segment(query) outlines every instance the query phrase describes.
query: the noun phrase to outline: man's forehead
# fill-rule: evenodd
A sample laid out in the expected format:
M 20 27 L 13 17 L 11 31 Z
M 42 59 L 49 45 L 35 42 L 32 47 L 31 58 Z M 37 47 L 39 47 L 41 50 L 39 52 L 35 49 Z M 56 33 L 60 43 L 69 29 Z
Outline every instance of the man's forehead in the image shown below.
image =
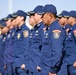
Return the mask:
M 42 15 L 53 15 L 51 13 L 47 12 L 44 14 Z

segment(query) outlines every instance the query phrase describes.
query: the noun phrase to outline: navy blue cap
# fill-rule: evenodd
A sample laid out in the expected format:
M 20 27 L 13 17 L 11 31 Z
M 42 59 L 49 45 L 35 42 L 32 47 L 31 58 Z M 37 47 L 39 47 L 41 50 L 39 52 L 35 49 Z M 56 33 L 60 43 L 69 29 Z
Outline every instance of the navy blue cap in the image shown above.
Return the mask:
M 13 19 L 12 16 L 12 14 L 10 14 L 5 18 L 9 19 Z
M 4 27 L 1 23 L 0 26 L 0 28 L 3 28 Z
M 2 23 L 0 23 L 0 28 L 2 28 L 6 26 L 6 23 L 4 22 Z
M 0 24 L 0 28 L 3 28 L 2 24 Z
M 19 10 L 17 12 L 12 14 L 13 19 L 14 18 L 18 16 L 23 16 L 26 20 L 27 13 L 23 12 L 25 11 Z
M 38 7 L 37 5 L 33 11 L 30 11 L 27 13 L 31 15 L 36 13 L 40 15 L 43 13 L 43 6 L 42 5 L 38 5 Z
M 2 18 L 0 21 L 0 25 L 1 24 L 4 22 L 5 22 Z
M 6 25 L 5 21 L 2 19 L 0 21 L 0 28 L 3 27 L 7 26 Z
M 8 25 L 5 24 L 7 23 L 5 22 L 1 24 L 4 26 L 4 27 Z
M 56 15 L 57 14 L 57 10 L 55 6 L 51 4 L 46 4 L 43 8 L 43 12 L 46 13 L 48 12 Z
M 76 18 L 76 11 L 72 10 L 74 11 L 70 11 L 69 13 L 69 17 L 73 17 Z
M 10 19 L 13 19 L 11 14 L 10 14 L 5 18 L 2 19 L 5 21 L 6 21 Z
M 57 16 L 60 17 L 67 17 L 65 18 L 70 17 L 68 16 L 69 12 L 64 10 L 65 11 L 60 12 L 62 13 Z
M 16 18 L 18 16 L 15 11 L 11 16 L 13 17 L 11 18 Z

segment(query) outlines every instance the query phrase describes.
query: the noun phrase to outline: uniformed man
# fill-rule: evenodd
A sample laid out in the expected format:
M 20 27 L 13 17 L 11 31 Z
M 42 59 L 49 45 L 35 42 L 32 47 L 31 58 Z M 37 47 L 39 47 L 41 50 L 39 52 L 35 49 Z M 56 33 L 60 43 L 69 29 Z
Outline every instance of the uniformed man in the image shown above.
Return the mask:
M 7 75 L 12 75 L 12 66 L 10 60 L 12 60 L 10 55 L 11 53 L 9 49 L 9 45 L 11 30 L 10 32 L 11 20 L 13 19 L 11 15 L 8 15 L 7 17 L 2 20 L 5 20 L 6 25 L 9 30 L 6 34 L 6 41 L 5 48 L 4 57 L 5 63 L 4 61 L 4 66 L 6 73 L 6 75 L 9 74 Z M 10 54 L 9 55 L 9 53 L 10 53 Z
M 17 75 L 27 75 L 26 70 L 26 62 L 25 62 L 28 50 L 27 52 L 27 44 L 28 40 L 29 30 L 27 26 L 25 24 L 26 17 L 27 15 L 24 11 L 20 10 L 19 10 L 12 16 L 16 16 L 16 17 L 15 21 L 17 26 L 18 26 L 18 28 L 15 35 L 14 46 L 14 59 L 15 57 L 13 65 L 15 67 L 15 71 Z
M 62 27 L 66 35 L 66 30 L 71 27 L 71 26 L 67 24 L 67 19 L 68 21 L 69 15 L 68 17 L 69 12 L 64 10 L 63 12 L 62 10 L 62 13 L 58 15 L 59 21 L 60 26 Z M 65 40 L 63 45 L 64 47 L 62 53 L 63 57 L 62 55 L 62 62 L 65 55 Z M 61 71 L 61 70 L 57 73 L 59 74 Z M 65 35 L 65 37 L 66 37 L 66 36 Z M 62 66 L 62 63 L 61 64 Z
M 67 24 L 67 21 L 69 17 L 69 15 L 68 17 L 69 12 L 64 10 L 58 15 L 59 21 L 59 23 L 62 28 L 63 28 L 64 32 L 67 32 L 66 31 L 66 29 L 71 26 Z M 63 50 L 63 55 L 62 60 L 63 60 L 65 53 L 65 44 L 62 45 L 64 46 Z M 65 43 L 65 41 L 63 42 Z M 65 34 L 66 34 L 67 33 L 65 33 Z M 62 64 L 62 63 L 61 62 L 61 64 Z
M 75 50 L 75 42 L 74 35 L 73 31 L 74 31 L 76 27 L 75 28 L 76 21 L 75 23 L 76 19 L 76 12 L 74 11 L 70 11 L 68 15 L 69 15 L 69 18 L 67 22 L 71 27 L 68 27 L 67 31 L 66 29 L 66 34 L 65 47 L 65 55 L 63 61 L 63 63 L 59 72 L 58 75 L 75 75 L 76 74 L 74 66 L 73 67 L 75 60 L 74 61 L 75 58 L 75 54 L 73 53 L 76 53 Z
M 64 34 L 63 30 L 56 19 L 57 11 L 55 6 L 51 4 L 46 4 L 43 9 L 44 14 L 43 15 L 43 19 L 42 17 L 44 25 L 48 27 L 47 28 L 42 30 L 44 30 L 44 35 L 42 37 L 44 38 L 42 39 L 43 43 L 41 53 L 42 57 L 41 55 L 41 61 L 40 68 L 41 66 L 42 75 L 49 75 L 47 74 L 52 75 L 56 75 L 57 71 L 58 72 L 60 65 L 62 55 L 62 51 L 64 38 Z
M 33 19 L 34 19 L 36 24 L 35 25 L 33 31 L 29 36 L 30 38 L 31 36 L 32 35 L 32 40 L 29 40 L 29 47 L 28 45 L 29 49 L 29 55 L 28 53 L 29 61 L 29 70 L 30 74 L 28 75 L 40 75 L 41 74 L 38 70 L 38 66 L 40 61 L 41 51 L 42 45 L 41 34 L 43 25 L 42 20 L 42 12 L 43 6 L 40 5 L 36 6 L 34 10 L 29 12 L 30 14 L 34 13 Z
M 27 16 L 29 16 L 29 17 L 28 21 L 31 26 L 31 28 L 29 32 L 28 39 L 28 48 L 27 46 L 28 53 L 26 57 L 25 63 L 26 61 L 26 67 L 28 74 L 29 75 L 30 75 L 30 70 L 29 72 L 30 67 L 29 69 L 30 66 L 28 60 L 29 62 L 29 58 L 28 55 L 30 51 L 29 50 L 30 45 L 31 47 L 33 34 L 34 27 L 36 24 L 34 18 L 34 14 L 36 13 L 31 13 L 27 12 Z
M 75 51 L 76 47 L 76 36 L 75 35 L 76 31 L 75 33 L 76 27 L 76 11 L 70 11 L 69 14 L 68 24 L 72 26 L 72 28 L 71 28 L 66 31 L 66 35 L 65 48 L 66 52 L 65 50 L 65 57 L 63 61 L 63 64 L 66 63 L 68 72 L 68 75 L 76 75 L 76 71 L 75 66 L 76 68 L 75 64 L 76 66 L 76 49 Z
M 14 58 L 14 48 L 15 36 L 16 32 L 18 27 L 17 27 L 15 19 L 16 19 L 16 16 L 12 16 L 14 15 L 14 13 L 11 15 L 13 19 L 11 20 L 10 33 L 10 38 L 9 45 L 8 50 L 9 48 L 9 54 L 7 54 L 11 57 L 9 59 L 12 66 L 11 69 L 12 67 L 12 74 L 15 75 L 16 75 L 15 70 L 14 66 L 13 68 Z
M 0 21 L 0 73 L 3 75 L 4 75 L 4 71 L 3 66 L 4 68 L 3 59 L 4 59 L 3 56 L 4 51 L 2 47 L 3 46 L 2 43 L 3 37 L 2 30 L 4 26 L 2 25 L 2 21 Z
M 2 44 L 1 47 L 2 52 L 2 56 L 3 68 L 3 75 L 6 75 L 6 71 L 5 68 L 7 67 L 4 66 L 6 61 L 5 60 L 5 51 L 6 39 L 7 31 L 8 33 L 9 29 L 6 25 L 6 23 L 2 23 L 3 27 L 4 26 L 2 30 L 2 34 L 3 36 L 1 44 Z

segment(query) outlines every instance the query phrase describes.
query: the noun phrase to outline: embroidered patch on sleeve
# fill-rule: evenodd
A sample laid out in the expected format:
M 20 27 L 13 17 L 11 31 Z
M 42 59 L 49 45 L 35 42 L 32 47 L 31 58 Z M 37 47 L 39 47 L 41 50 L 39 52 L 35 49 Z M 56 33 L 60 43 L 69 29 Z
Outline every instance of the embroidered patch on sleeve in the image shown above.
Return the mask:
M 61 31 L 59 30 L 53 30 L 53 37 L 56 39 L 58 39 L 60 36 Z

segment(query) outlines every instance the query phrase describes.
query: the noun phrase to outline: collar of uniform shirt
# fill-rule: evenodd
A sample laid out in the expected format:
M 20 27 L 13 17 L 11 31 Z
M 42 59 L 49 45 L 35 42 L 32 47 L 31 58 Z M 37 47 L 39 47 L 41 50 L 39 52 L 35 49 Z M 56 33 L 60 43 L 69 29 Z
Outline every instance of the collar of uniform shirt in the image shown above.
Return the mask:
M 36 25 L 35 27 L 37 28 L 39 27 L 44 23 L 41 22 L 37 24 Z
M 18 28 L 20 30 L 24 27 L 25 23 L 22 25 Z

